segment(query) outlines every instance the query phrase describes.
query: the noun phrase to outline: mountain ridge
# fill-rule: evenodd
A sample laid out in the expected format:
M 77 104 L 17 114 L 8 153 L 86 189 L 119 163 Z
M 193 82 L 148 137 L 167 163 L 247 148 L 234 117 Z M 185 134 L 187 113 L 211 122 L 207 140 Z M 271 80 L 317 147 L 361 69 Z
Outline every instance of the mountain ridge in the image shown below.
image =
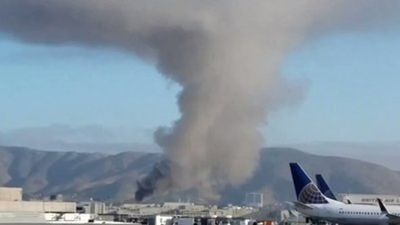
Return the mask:
M 151 170 L 153 165 L 164 157 L 161 153 L 125 152 L 115 154 L 43 151 L 22 147 L 0 147 L 0 186 L 22 186 L 27 197 L 38 198 L 58 193 L 63 194 L 67 200 L 87 200 L 91 198 L 106 201 L 121 201 L 132 200 L 136 189 L 136 180 Z M 269 148 L 261 150 L 260 161 L 254 175 L 241 185 L 237 187 L 228 187 L 222 191 L 220 202 L 238 204 L 243 203 L 245 192 L 262 192 L 266 201 L 288 201 L 294 199 L 294 195 L 288 163 L 293 161 L 301 163 L 311 176 L 317 173 L 322 173 L 336 192 L 400 194 L 397 187 L 400 187 L 400 172 L 389 169 L 379 165 L 358 160 L 342 157 L 313 155 L 294 148 Z M 156 201 L 162 199 L 175 200 L 179 194 L 163 198 L 153 197 L 147 201 Z

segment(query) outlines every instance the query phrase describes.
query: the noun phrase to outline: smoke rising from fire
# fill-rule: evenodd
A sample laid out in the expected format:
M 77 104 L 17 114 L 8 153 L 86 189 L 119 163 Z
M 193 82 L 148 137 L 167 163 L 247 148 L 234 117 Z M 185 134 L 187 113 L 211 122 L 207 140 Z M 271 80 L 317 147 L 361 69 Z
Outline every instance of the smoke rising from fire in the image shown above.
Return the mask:
M 70 44 L 114 48 L 130 52 L 155 65 L 164 76 L 182 86 L 182 90 L 178 97 L 178 103 L 181 116 L 171 127 L 158 129 L 155 133 L 155 140 L 163 149 L 169 162 L 170 175 L 160 179 L 167 179 L 168 188 L 183 190 L 195 189 L 203 196 L 214 198 L 215 192 L 227 185 L 236 185 L 245 181 L 256 169 L 259 150 L 264 142 L 259 130 L 263 125 L 269 112 L 302 97 L 302 88 L 297 85 L 292 85 L 280 76 L 280 66 L 287 55 L 295 48 L 312 39 L 331 32 L 360 31 L 371 28 L 384 29 L 398 21 L 399 1 L 385 0 L 380 1 L 364 0 L 225 0 L 218 1 L 210 0 L 201 1 L 189 0 L 145 0 L 141 1 L 119 0 L 1 0 L 0 5 L 0 32 L 5 32 L 22 41 L 58 45 Z M 149 182 L 156 186 L 158 182 Z

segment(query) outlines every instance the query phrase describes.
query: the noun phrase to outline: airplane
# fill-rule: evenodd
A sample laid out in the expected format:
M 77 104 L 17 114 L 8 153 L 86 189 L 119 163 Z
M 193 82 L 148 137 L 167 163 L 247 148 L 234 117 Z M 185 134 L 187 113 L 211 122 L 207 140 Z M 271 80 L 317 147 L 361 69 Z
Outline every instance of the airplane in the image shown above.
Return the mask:
M 320 173 L 315 175 L 316 178 L 317 186 L 325 196 L 331 199 L 336 200 L 337 200 L 336 196 L 334 195 L 329 186 Z
M 346 225 L 400 225 L 400 206 L 392 206 L 388 207 L 379 199 L 377 199 L 379 206 L 373 205 L 348 204 L 326 197 L 310 178 L 298 163 L 289 163 L 296 195 L 297 201 L 293 203 L 295 207 L 295 209 L 307 217 L 320 221 L 326 221 L 339 224 Z

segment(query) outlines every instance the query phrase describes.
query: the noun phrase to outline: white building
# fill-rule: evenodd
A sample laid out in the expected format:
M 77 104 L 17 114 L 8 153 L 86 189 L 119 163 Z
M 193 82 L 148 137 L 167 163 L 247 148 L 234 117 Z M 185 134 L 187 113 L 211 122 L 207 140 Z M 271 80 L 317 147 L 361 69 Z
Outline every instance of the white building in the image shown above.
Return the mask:
M 338 199 L 346 203 L 359 204 L 366 204 L 370 205 L 370 204 L 374 205 L 377 204 L 377 200 L 378 198 L 382 200 L 385 204 L 390 205 L 400 205 L 400 196 L 398 195 L 390 195 L 370 194 L 345 194 L 341 193 L 343 194 L 338 194 Z
M 16 188 L 0 187 L 0 213 L 7 213 L 17 213 L 21 212 L 30 213 L 43 213 L 47 212 L 64 213 L 72 213 L 76 212 L 76 204 L 73 202 L 61 202 L 39 201 L 22 201 L 22 192 L 23 192 L 22 188 Z

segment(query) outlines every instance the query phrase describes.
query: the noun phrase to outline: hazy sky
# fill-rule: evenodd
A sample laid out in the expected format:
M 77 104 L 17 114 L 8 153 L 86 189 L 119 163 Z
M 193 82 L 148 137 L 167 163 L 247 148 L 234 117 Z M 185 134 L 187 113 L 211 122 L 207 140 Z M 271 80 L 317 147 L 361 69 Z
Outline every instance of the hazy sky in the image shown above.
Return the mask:
M 7 138 L 17 138 L 22 133 L 27 136 L 38 131 L 69 128 L 77 130 L 95 126 L 110 130 L 113 135 L 99 135 L 99 141 L 112 142 L 152 143 L 152 130 L 161 125 L 168 125 L 179 116 L 175 100 L 179 87 L 170 81 L 165 80 L 153 67 L 130 55 L 109 49 L 95 49 L 79 46 L 52 47 L 20 43 L 3 35 L 0 39 L 0 107 L 1 119 L 0 134 Z M 353 142 L 400 141 L 400 33 L 357 33 L 324 37 L 294 51 L 282 67 L 283 74 L 291 80 L 296 80 L 308 86 L 306 96 L 303 102 L 277 112 L 270 116 L 265 130 L 268 145 L 288 145 L 294 143 L 325 141 L 348 141 Z M 67 136 L 69 140 L 86 142 L 84 135 Z M 93 129 L 85 129 L 90 133 Z M 61 137 L 66 132 L 60 132 Z M 96 141 L 96 136 L 90 140 Z

